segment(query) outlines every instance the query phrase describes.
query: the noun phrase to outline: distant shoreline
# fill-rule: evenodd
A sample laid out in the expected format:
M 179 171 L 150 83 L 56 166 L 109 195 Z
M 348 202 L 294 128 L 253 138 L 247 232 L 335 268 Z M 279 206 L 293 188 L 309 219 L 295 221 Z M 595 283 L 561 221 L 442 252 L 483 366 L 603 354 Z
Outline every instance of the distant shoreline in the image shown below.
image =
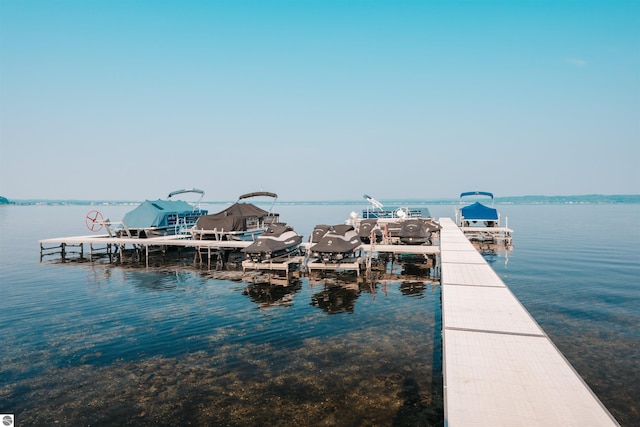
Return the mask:
M 556 196 L 541 196 L 543 195 L 497 197 L 493 200 L 497 205 L 520 204 L 524 205 L 529 204 L 640 204 L 640 195 L 603 195 L 595 194 L 593 195 Z M 143 201 L 117 200 L 99 200 L 25 199 L 10 200 L 4 199 L 0 206 L 5 205 L 32 206 L 30 205 L 63 206 L 73 205 L 84 206 L 118 206 L 137 205 Z M 443 199 L 419 199 L 383 199 L 379 201 L 387 205 L 458 205 L 460 200 L 451 198 Z M 330 204 L 341 205 L 368 205 L 367 200 L 357 199 L 351 200 L 307 200 L 277 201 L 281 205 L 326 205 Z M 237 200 L 226 200 L 224 201 L 202 201 L 201 204 L 212 205 L 224 205 L 233 203 Z

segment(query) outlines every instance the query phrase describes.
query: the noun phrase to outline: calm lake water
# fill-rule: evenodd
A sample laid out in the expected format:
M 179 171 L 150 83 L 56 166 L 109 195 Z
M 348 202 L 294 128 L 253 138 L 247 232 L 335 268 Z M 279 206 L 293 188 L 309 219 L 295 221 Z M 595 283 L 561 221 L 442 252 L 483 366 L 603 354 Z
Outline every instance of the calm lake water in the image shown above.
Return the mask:
M 0 211 L 0 277 L 2 312 L 0 319 L 0 413 L 16 413 L 17 425 L 168 425 L 277 426 L 301 425 L 364 426 L 443 425 L 440 325 L 440 286 L 428 280 L 359 283 L 301 278 L 286 287 L 227 280 L 187 262 L 148 268 L 89 263 L 58 263 L 55 256 L 40 263 L 38 239 L 88 234 L 83 221 L 91 206 L 1 206 Z M 584 205 L 497 205 L 514 232 L 514 250 L 487 256 L 488 261 L 620 423 L 637 426 L 640 419 L 640 245 L 640 204 L 588 204 Z M 307 238 L 316 223 L 343 223 L 351 210 L 361 210 L 361 205 L 327 204 L 323 205 L 279 204 L 280 217 Z M 117 222 L 133 206 L 101 206 L 100 212 Z M 428 206 L 434 217 L 453 217 L 455 205 Z M 215 213 L 225 207 L 213 204 L 206 207 Z

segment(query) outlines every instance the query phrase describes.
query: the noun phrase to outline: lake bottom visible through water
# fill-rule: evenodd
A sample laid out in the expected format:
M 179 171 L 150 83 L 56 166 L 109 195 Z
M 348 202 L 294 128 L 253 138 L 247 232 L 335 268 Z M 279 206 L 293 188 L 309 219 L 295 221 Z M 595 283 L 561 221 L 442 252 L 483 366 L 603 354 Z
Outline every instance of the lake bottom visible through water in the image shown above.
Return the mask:
M 19 347 L 3 370 L 2 407 L 14 407 L 20 425 L 39 425 L 55 423 L 62 425 L 116 425 L 120 423 L 140 425 L 437 425 L 443 424 L 441 362 L 439 286 L 429 282 L 361 284 L 319 279 L 296 279 L 286 286 L 211 279 L 209 273 L 161 268 L 142 268 L 78 265 L 45 266 L 71 279 L 87 280 L 67 285 L 82 306 L 74 308 L 73 302 L 62 302 L 54 316 L 55 326 L 47 326 L 50 320 L 43 318 L 26 328 L 32 331 L 43 328 L 42 346 L 34 352 L 21 354 Z

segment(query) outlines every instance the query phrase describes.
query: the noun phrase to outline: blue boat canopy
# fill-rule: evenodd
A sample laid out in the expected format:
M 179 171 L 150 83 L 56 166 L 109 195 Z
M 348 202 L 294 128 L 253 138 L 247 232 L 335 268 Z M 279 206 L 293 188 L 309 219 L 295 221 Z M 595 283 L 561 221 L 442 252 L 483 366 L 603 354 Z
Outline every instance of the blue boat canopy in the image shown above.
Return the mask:
M 460 194 L 460 198 L 468 196 L 478 195 L 487 196 L 491 198 L 492 199 L 494 198 L 493 194 L 489 192 L 477 191 L 473 191 L 471 192 L 464 192 Z
M 196 212 L 198 216 L 207 211 L 199 211 L 187 202 L 179 200 L 159 200 L 154 201 L 146 200 L 137 207 L 124 215 L 123 222 L 128 228 L 134 228 L 139 229 L 153 227 L 166 227 L 175 225 L 178 217 L 183 218 L 191 216 Z
M 496 221 L 499 219 L 498 216 L 497 209 L 486 206 L 478 202 L 472 204 L 461 208 L 462 217 L 466 220 L 491 220 Z

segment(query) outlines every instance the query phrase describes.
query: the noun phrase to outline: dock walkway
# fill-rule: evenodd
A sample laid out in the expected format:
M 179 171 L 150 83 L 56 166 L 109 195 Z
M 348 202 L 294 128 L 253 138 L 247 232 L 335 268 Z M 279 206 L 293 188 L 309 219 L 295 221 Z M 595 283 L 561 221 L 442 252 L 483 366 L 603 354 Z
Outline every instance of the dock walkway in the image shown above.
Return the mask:
M 451 219 L 441 218 L 441 243 L 442 324 L 445 426 L 618 426 L 616 421 L 540 327 Z
M 39 241 L 40 247 L 40 255 L 41 261 L 44 256 L 59 252 L 63 261 L 65 260 L 67 248 L 75 246 L 80 248 L 79 258 L 85 258 L 85 244 L 88 249 L 88 260 L 93 261 L 94 253 L 105 253 L 112 256 L 112 248 L 118 247 L 122 249 L 127 245 L 144 249 L 145 263 L 149 267 L 149 255 L 152 247 L 191 247 L 197 249 L 200 262 L 204 262 L 205 255 L 210 269 L 212 253 L 217 250 L 236 250 L 244 248 L 252 243 L 248 241 L 194 240 L 187 235 L 172 235 L 146 238 L 128 237 L 118 237 L 107 235 L 85 235 L 79 236 L 44 239 Z

